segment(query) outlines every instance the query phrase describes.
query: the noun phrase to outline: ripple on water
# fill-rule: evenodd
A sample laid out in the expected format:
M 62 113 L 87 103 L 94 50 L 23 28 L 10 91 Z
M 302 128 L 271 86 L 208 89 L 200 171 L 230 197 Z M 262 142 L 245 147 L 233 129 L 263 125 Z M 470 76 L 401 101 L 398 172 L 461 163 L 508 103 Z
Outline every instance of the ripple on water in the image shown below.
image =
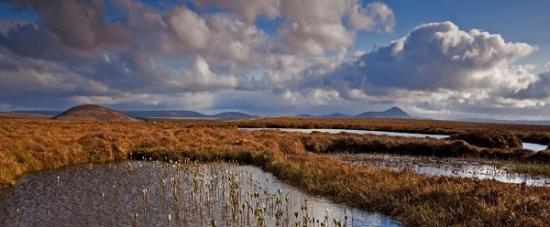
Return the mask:
M 337 222 L 351 226 L 399 226 L 398 222 L 383 215 L 364 212 L 360 210 L 333 203 L 325 199 L 308 195 L 279 181 L 272 175 L 252 166 L 243 166 L 224 163 L 202 164 L 176 164 L 149 162 L 125 162 L 111 165 L 77 166 L 49 172 L 45 172 L 26 176 L 5 192 L 0 203 L 0 226 L 203 226 L 210 226 L 214 222 L 219 226 L 256 226 L 258 222 L 263 222 L 268 226 L 288 224 L 292 225 L 305 220 L 310 224 L 323 222 L 333 226 Z

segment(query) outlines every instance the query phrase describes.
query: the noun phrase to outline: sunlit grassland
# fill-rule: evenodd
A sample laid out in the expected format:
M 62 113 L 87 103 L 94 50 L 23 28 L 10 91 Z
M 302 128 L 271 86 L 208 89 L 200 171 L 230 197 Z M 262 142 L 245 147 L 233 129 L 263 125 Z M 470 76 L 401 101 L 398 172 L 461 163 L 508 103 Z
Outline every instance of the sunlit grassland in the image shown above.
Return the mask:
M 271 128 L 322 128 L 345 129 L 372 130 L 384 131 L 407 132 L 433 134 L 448 134 L 459 133 L 467 131 L 504 131 L 514 133 L 525 142 L 545 144 L 550 144 L 550 126 L 540 125 L 503 124 L 487 123 L 481 123 L 419 119 L 394 119 L 374 118 L 368 119 L 346 118 L 336 118 L 332 119 L 322 118 L 277 117 L 279 118 L 262 118 L 236 121 L 231 123 L 240 127 Z
M 466 145 L 460 146 L 452 141 L 444 141 L 413 138 L 402 139 L 380 136 L 336 135 L 271 132 L 248 132 L 229 127 L 218 127 L 211 125 L 196 126 L 175 122 L 141 123 L 103 123 L 0 119 L 0 182 L 6 188 L 23 174 L 44 169 L 52 169 L 75 164 L 94 162 L 104 163 L 129 159 L 161 160 L 172 161 L 189 159 L 205 162 L 222 160 L 254 165 L 274 174 L 278 178 L 311 194 L 326 196 L 334 201 L 349 204 L 367 211 L 378 212 L 394 217 L 406 224 L 436 226 L 457 224 L 464 225 L 545 225 L 550 218 L 550 189 L 459 178 L 427 176 L 406 172 L 401 173 L 365 167 L 355 167 L 331 157 L 327 157 L 317 154 L 332 151 L 392 151 L 396 153 L 404 148 L 406 152 L 415 152 L 430 149 L 425 155 L 443 155 L 447 152 L 457 156 L 482 156 L 486 158 L 509 159 L 519 156 L 506 151 L 490 150 L 472 150 L 468 153 L 461 150 Z

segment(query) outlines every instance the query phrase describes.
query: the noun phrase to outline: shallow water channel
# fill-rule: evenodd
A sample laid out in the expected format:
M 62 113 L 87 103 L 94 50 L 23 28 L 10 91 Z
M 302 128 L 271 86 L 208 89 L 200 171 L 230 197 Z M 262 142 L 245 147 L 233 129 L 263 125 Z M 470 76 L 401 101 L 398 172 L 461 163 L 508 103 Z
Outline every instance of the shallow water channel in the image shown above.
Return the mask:
M 395 171 L 409 170 L 420 174 L 472 178 L 483 180 L 486 179 L 493 179 L 500 182 L 521 184 L 522 183 L 533 186 L 550 186 L 550 177 L 546 176 L 517 173 L 512 171 L 504 165 L 500 164 L 499 162 L 486 160 L 484 161 L 478 161 L 469 159 L 430 157 L 418 157 L 398 155 L 382 154 L 336 154 L 336 156 L 355 165 L 368 166 L 378 168 L 386 168 Z M 381 135 L 411 137 L 443 139 L 449 135 L 433 134 L 410 133 L 379 131 L 356 130 L 336 129 L 307 129 L 285 128 L 239 128 L 242 130 L 249 130 L 253 131 L 262 130 L 278 130 L 288 132 L 292 132 L 311 133 L 315 131 L 327 133 L 339 133 L 343 132 L 348 133 Z M 543 145 L 528 143 L 523 143 L 523 148 L 539 151 L 547 147 Z
M 505 165 L 492 161 L 487 160 L 483 161 L 476 161 L 468 159 L 454 158 L 424 157 L 418 157 L 398 155 L 380 154 L 334 154 L 329 156 L 335 156 L 354 165 L 375 167 L 389 169 L 395 171 L 410 171 L 427 175 L 446 176 L 473 178 L 482 180 L 487 179 L 492 179 L 506 183 L 514 183 L 519 184 L 524 183 L 531 186 L 550 186 L 550 177 L 518 173 L 512 171 Z
M 142 162 L 134 161 L 114 164 L 74 166 L 58 170 L 32 174 L 24 177 L 0 197 L 0 226 L 214 226 L 256 226 L 262 224 L 266 226 L 294 226 L 299 222 L 302 226 L 306 221 L 308 226 L 395 226 L 399 226 L 399 222 L 380 214 L 368 213 L 346 206 L 333 203 L 326 199 L 308 195 L 276 179 L 273 175 L 253 166 L 246 166 L 224 163 L 198 164 L 192 163 L 178 164 L 158 162 Z
M 261 130 L 278 130 L 288 132 L 293 132 L 310 133 L 314 132 L 335 133 L 340 133 L 365 134 L 377 135 L 396 136 L 407 137 L 428 138 L 443 139 L 449 137 L 448 135 L 440 134 L 434 134 L 412 133 L 401 132 L 381 131 L 362 130 L 340 129 L 311 129 L 289 128 L 238 128 L 244 130 L 256 131 Z M 533 143 L 526 143 L 522 143 L 524 149 L 535 151 L 540 151 L 546 149 L 547 147 L 546 145 Z

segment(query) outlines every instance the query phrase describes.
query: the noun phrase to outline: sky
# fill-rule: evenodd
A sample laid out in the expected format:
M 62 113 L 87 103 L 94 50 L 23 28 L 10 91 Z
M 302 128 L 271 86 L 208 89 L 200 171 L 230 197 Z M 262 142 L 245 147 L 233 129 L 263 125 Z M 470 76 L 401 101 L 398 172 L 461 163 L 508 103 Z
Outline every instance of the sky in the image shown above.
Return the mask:
M 122 110 L 192 110 L 210 113 L 237 111 L 262 115 L 327 114 L 337 112 L 349 114 L 382 110 L 396 105 L 416 116 L 446 119 L 481 117 L 502 119 L 541 120 L 550 114 L 550 18 L 550 2 L 545 0 L 517 1 L 510 0 L 462 1 L 421 0 L 415 1 L 390 0 L 384 1 L 340 0 L 201 0 L 197 1 L 179 0 L 0 0 L 0 111 L 25 110 L 61 110 L 80 104 L 99 104 Z

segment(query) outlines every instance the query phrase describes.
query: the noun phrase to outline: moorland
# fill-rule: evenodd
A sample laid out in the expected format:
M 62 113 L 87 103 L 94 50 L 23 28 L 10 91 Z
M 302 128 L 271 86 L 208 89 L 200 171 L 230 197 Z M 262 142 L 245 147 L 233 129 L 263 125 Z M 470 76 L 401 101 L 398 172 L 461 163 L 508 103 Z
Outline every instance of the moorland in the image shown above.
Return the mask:
M 529 153 L 520 149 L 488 148 L 476 146 L 462 140 L 440 140 L 425 138 L 403 138 L 384 136 L 315 133 L 309 134 L 272 131 L 259 131 L 253 132 L 240 130 L 236 127 L 320 127 L 429 132 L 442 133 L 489 129 L 511 132 L 524 139 L 521 135 L 547 135 L 546 127 L 530 126 L 500 125 L 387 119 L 365 120 L 267 119 L 223 122 L 219 121 L 162 121 L 132 122 L 101 122 L 36 119 L 0 118 L 0 184 L 3 189 L 10 187 L 22 176 L 37 171 L 48 170 L 86 163 L 107 163 L 134 159 L 167 161 L 190 160 L 203 162 L 228 161 L 254 165 L 274 174 L 277 178 L 310 194 L 324 196 L 336 202 L 347 204 L 372 212 L 378 212 L 396 218 L 404 224 L 431 226 L 454 225 L 480 226 L 485 225 L 511 225 L 544 226 L 550 218 L 550 189 L 545 187 L 532 187 L 520 184 L 508 184 L 495 181 L 423 175 L 408 171 L 397 172 L 361 166 L 356 166 L 322 154 L 334 152 L 385 152 L 414 155 L 463 156 L 468 157 L 518 161 L 528 165 L 532 162 L 548 163 L 548 151 Z

